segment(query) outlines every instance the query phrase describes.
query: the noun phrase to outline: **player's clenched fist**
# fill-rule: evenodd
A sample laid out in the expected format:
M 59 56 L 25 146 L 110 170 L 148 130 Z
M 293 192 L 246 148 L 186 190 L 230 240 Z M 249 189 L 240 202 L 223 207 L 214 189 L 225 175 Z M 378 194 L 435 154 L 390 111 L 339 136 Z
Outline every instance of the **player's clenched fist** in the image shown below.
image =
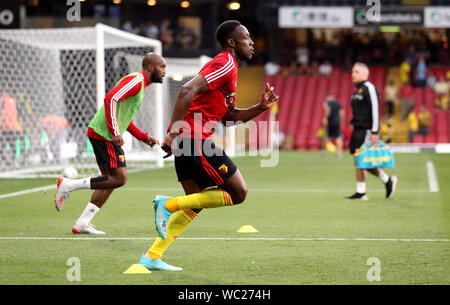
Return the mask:
M 262 109 L 269 109 L 275 105 L 278 102 L 279 96 L 276 95 L 273 90 L 275 89 L 267 83 L 266 83 L 264 92 L 263 92 L 259 105 Z
M 121 135 L 117 135 L 119 136 L 112 136 L 112 141 L 114 145 L 119 147 L 123 145 L 124 143 L 124 141 Z
M 167 133 L 161 145 L 161 147 L 166 153 L 166 155 L 162 158 L 166 158 L 172 155 L 172 146 L 173 140 L 177 135 L 177 133 L 169 133 L 171 132 Z
M 146 143 L 148 145 L 152 147 L 156 144 L 158 145 L 160 144 L 158 140 L 155 138 L 151 136 L 150 136 L 143 142 Z

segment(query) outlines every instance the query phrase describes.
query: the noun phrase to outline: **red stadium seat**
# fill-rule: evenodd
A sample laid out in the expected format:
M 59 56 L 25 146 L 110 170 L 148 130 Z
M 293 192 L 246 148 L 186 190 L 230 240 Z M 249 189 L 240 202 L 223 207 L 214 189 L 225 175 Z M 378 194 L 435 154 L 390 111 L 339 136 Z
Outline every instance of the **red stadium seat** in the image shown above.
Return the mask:
M 436 114 L 435 117 L 436 121 L 437 139 L 437 143 L 447 143 L 448 141 L 448 136 L 449 134 L 448 129 L 447 118 L 447 114 L 445 110 L 436 110 Z
M 416 87 L 413 90 L 414 106 L 414 110 L 417 114 L 420 110 L 421 105 L 425 105 L 425 92 L 424 88 Z
M 424 136 L 422 135 L 414 135 L 412 143 L 424 143 Z
M 447 133 L 448 137 L 447 138 L 447 142 L 450 143 L 450 111 L 447 111 Z
M 292 99 L 292 107 L 288 110 L 290 110 L 287 117 L 287 122 L 286 131 L 285 135 L 292 135 L 295 139 L 295 136 L 298 132 L 297 126 L 299 121 L 301 112 L 303 108 L 305 92 L 307 91 L 307 76 L 298 76 L 296 80 L 294 93 Z
M 319 77 L 317 89 L 314 93 L 312 109 L 311 116 L 311 122 L 309 130 L 307 137 L 307 147 L 311 150 L 316 150 L 320 149 L 320 139 L 318 139 L 316 135 L 317 131 L 322 125 L 323 112 L 324 112 L 323 104 L 326 96 L 329 91 L 329 84 L 330 78 L 321 76 L 323 77 Z
M 286 133 L 289 120 L 289 114 L 293 107 L 295 102 L 293 101 L 295 93 L 297 77 L 293 76 L 289 76 L 284 79 L 285 84 L 282 91 L 276 91 L 280 98 L 279 101 L 279 111 L 277 117 L 280 124 L 280 132 Z
M 319 77 L 308 77 L 307 85 L 307 89 L 305 93 L 303 105 L 297 125 L 294 145 L 297 149 L 301 150 L 305 150 L 307 147 L 307 137 L 308 133 L 311 123 L 311 111 L 313 107 L 314 101 L 315 92 L 317 89 Z
M 436 143 L 436 133 L 433 132 L 433 133 L 430 132 L 425 138 L 425 143 Z

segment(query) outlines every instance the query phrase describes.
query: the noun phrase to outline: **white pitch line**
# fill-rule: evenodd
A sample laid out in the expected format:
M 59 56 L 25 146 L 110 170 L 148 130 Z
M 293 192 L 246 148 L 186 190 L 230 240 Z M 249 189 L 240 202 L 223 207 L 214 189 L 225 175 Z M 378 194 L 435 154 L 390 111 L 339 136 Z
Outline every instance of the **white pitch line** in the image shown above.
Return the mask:
M 293 189 L 285 189 L 281 188 L 279 189 L 257 188 L 250 188 L 251 192 L 266 193 L 325 193 L 346 192 L 350 192 L 354 189 L 335 189 L 331 188 L 325 189 L 314 188 L 306 189 L 301 189 L 297 188 Z M 28 194 L 41 191 L 45 191 L 53 189 L 56 189 L 56 184 L 40 187 L 25 190 L 11 193 L 3 194 L 0 195 L 0 199 L 14 197 Z M 182 188 L 140 188 L 126 187 L 118 189 L 121 191 L 146 191 L 169 192 L 183 192 Z M 403 189 L 401 190 L 397 190 L 397 192 L 422 193 L 430 192 L 430 190 L 412 189 Z M 373 192 L 384 192 L 384 190 L 373 190 Z
M 264 241 L 381 241 L 404 242 L 450 242 L 450 239 L 417 239 L 395 238 L 266 238 L 262 237 L 256 238 L 244 238 L 222 237 L 224 238 L 207 237 L 203 238 L 199 237 L 200 238 L 177 238 L 177 240 L 190 240 L 199 241 L 203 240 L 216 241 Z M 83 241 L 90 240 L 88 241 L 101 240 L 154 240 L 155 237 L 142 238 L 136 237 L 113 237 L 109 238 L 105 237 L 0 237 L 0 241 L 3 240 L 68 240 Z
M 56 189 L 56 184 L 54 184 L 50 185 L 41 187 L 34 188 L 16 192 L 4 194 L 0 195 L 0 199 L 5 198 L 13 197 L 31 193 L 35 192 L 44 191 L 52 189 Z
M 307 189 L 295 188 L 290 189 L 282 188 L 277 189 L 271 188 L 255 188 L 249 187 L 249 191 L 263 193 L 294 193 L 315 192 L 320 193 L 329 192 L 333 193 L 338 192 L 350 192 L 355 190 L 353 189 L 337 189 L 329 188 L 325 189 L 321 188 L 311 188 Z M 126 187 L 119 190 L 126 191 L 152 191 L 173 192 L 177 191 L 182 192 L 184 191 L 180 188 L 142 188 Z M 404 189 L 395 191 L 414 193 L 425 193 L 430 191 L 425 189 Z M 373 192 L 385 192 L 384 188 L 377 190 L 373 190 Z
M 432 192 L 439 192 L 439 188 L 436 174 L 433 162 L 431 161 L 427 161 L 427 168 L 429 187 L 429 191 Z

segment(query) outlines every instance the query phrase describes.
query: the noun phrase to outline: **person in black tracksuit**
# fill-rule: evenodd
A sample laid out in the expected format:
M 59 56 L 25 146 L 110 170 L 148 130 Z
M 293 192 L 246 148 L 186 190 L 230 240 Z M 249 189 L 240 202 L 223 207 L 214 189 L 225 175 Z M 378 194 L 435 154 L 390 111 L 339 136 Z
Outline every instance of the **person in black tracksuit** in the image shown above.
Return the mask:
M 369 141 L 375 146 L 379 140 L 380 117 L 379 110 L 380 105 L 379 98 L 379 92 L 372 83 L 368 81 L 369 71 L 368 67 L 363 63 L 355 63 L 352 69 L 352 81 L 355 85 L 356 89 L 351 98 L 351 103 L 353 115 L 351 122 L 353 126 L 353 131 L 351 137 L 349 146 L 351 155 L 354 155 L 365 141 Z M 350 196 L 345 199 L 351 199 L 368 200 L 366 193 L 366 176 L 365 169 L 359 169 L 355 169 L 357 183 L 356 186 L 356 193 Z M 386 190 L 386 198 L 389 198 L 395 190 L 398 180 L 396 176 L 388 176 L 385 172 L 379 169 L 367 169 L 368 172 L 378 177 L 385 184 Z
M 340 125 L 343 120 L 344 122 L 344 115 L 345 111 L 331 93 L 327 93 L 326 100 L 323 105 L 324 109 L 323 125 L 325 133 L 324 138 L 322 145 L 322 154 L 325 154 L 328 142 L 332 139 L 336 140 L 337 155 L 340 159 L 342 156 L 343 140 L 343 136 Z

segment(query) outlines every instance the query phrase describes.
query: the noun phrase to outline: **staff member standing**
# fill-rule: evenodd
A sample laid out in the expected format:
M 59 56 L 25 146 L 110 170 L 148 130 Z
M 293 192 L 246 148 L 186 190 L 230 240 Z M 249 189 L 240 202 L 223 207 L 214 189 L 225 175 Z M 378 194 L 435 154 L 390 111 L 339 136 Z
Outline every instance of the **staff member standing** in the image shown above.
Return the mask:
M 368 67 L 364 63 L 356 62 L 353 67 L 351 76 L 352 80 L 357 89 L 352 96 L 351 101 L 353 116 L 351 123 L 353 126 L 353 130 L 350 141 L 350 152 L 353 156 L 365 141 L 369 141 L 375 146 L 379 140 L 380 117 L 379 112 L 379 95 L 378 91 L 372 83 L 368 81 L 369 73 Z M 366 169 L 357 169 L 355 160 L 356 188 L 356 193 L 345 198 L 352 200 L 358 199 L 361 200 L 368 200 L 366 193 Z M 389 176 L 382 170 L 377 168 L 375 169 L 367 169 L 368 172 L 377 177 L 385 184 L 386 192 L 386 198 L 388 198 L 394 193 L 398 180 L 396 176 Z

